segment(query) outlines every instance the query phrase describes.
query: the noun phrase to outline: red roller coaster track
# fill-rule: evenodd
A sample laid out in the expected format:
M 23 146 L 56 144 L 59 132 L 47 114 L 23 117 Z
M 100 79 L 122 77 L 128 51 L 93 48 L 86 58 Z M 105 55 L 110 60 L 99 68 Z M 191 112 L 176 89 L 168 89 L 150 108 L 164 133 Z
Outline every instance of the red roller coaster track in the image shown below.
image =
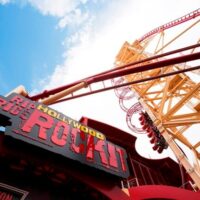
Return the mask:
M 194 44 L 186 47 L 150 57 L 145 59 L 130 63 L 95 75 L 75 82 L 70 84 L 59 87 L 48 91 L 46 90 L 43 92 L 34 96 L 28 97 L 33 100 L 37 100 L 45 98 L 63 91 L 76 85 L 84 82 L 87 87 L 94 83 L 103 82 L 103 88 L 94 90 L 90 87 L 90 91 L 79 94 L 73 95 L 65 98 L 59 99 L 50 104 L 60 103 L 61 102 L 81 97 L 101 92 L 109 90 L 114 89 L 116 94 L 119 98 L 119 102 L 120 106 L 127 114 L 126 120 L 128 125 L 130 129 L 138 133 L 142 133 L 144 131 L 134 126 L 131 121 L 132 115 L 138 112 L 138 105 L 136 104 L 132 105 L 129 109 L 124 106 L 124 100 L 132 98 L 135 95 L 130 91 L 129 85 L 147 81 L 153 80 L 164 77 L 186 72 L 200 69 L 200 66 L 195 66 L 185 69 L 180 70 L 173 72 L 159 75 L 129 82 L 124 82 L 124 78 L 119 78 L 126 75 L 145 71 L 177 64 L 186 62 L 196 60 L 200 58 L 200 52 L 187 54 L 183 56 L 177 55 L 179 56 L 174 57 L 178 53 L 181 53 L 185 51 L 195 49 L 200 47 L 200 44 Z M 154 29 L 146 34 L 138 40 L 140 43 L 149 37 L 158 33 L 165 30 L 181 24 L 195 18 L 200 15 L 200 9 L 198 9 L 182 17 L 165 24 Z M 105 87 L 104 80 L 112 80 L 112 86 Z M 164 57 L 169 56 L 173 56 L 173 58 L 167 59 Z M 148 61 L 154 61 L 151 63 L 143 64 Z M 165 59 L 160 61 L 156 61 L 159 58 Z M 114 78 L 118 78 L 118 80 L 114 80 Z
M 118 68 L 112 69 L 93 76 L 80 80 L 70 84 L 53 89 L 48 91 L 46 90 L 43 92 L 39 94 L 32 96 L 28 97 L 32 100 L 36 101 L 40 99 L 45 98 L 51 95 L 55 94 L 71 87 L 82 82 L 84 82 L 88 85 L 102 81 L 119 77 L 126 75 L 154 69 L 159 68 L 165 67 L 169 65 L 173 65 L 190 61 L 197 60 L 200 58 L 200 52 L 198 52 L 182 56 L 178 56 L 170 59 L 166 59 L 161 61 L 156 61 L 152 63 L 148 64 L 145 64 L 141 66 L 136 65 L 141 64 L 147 61 L 152 60 L 170 55 L 173 55 L 187 50 L 196 48 L 200 47 L 200 44 L 196 44 L 190 46 L 179 49 L 162 54 L 158 55 L 142 60 L 124 65 Z M 93 91 L 87 92 L 83 94 L 79 95 L 75 95 L 72 97 L 54 102 L 55 103 L 61 102 L 67 100 L 92 94 L 105 91 L 111 89 L 113 89 L 136 83 L 147 81 L 166 76 L 174 75 L 174 73 L 183 73 L 183 72 L 195 70 L 200 69 L 200 66 L 195 66 L 195 67 L 182 70 L 174 72 L 173 74 L 163 74 L 155 77 L 151 77 L 146 79 L 138 80 L 136 82 L 132 82 L 113 86 Z
M 153 35 L 162 31 L 173 27 L 178 25 L 195 18 L 198 16 L 200 16 L 200 9 L 198 9 L 194 11 L 175 20 L 169 22 L 154 29 L 147 33 L 138 40 L 140 42 L 141 42 L 147 38 Z
M 182 52 L 187 50 L 196 48 L 200 46 L 200 44 L 196 44 L 190 46 L 179 49 L 162 54 L 154 56 L 151 57 L 146 59 L 135 62 L 130 63 L 114 69 L 109 70 L 81 80 L 77 81 L 73 83 L 56 88 L 48 91 L 46 90 L 43 92 L 39 94 L 29 97 L 31 99 L 36 101 L 42 98 L 45 98 L 51 95 L 53 95 L 69 88 L 78 84 L 82 82 L 84 82 L 87 84 L 91 84 L 97 82 L 106 80 L 126 75 L 132 73 L 142 72 L 143 71 L 157 68 L 166 66 L 171 64 L 175 64 L 189 61 L 199 59 L 200 55 L 200 53 L 199 52 L 187 55 L 174 58 L 170 59 L 166 59 L 162 61 L 156 61 L 153 63 L 147 65 L 143 65 L 138 67 L 137 64 L 141 64 L 147 61 L 149 61 L 158 58 L 164 57 L 168 55 L 171 55 Z M 140 42 L 153 35 L 160 32 L 161 30 L 165 30 L 173 27 L 188 21 L 197 17 L 200 16 L 200 9 L 198 9 L 182 17 L 165 24 L 154 29 L 146 34 L 138 40 Z M 90 94 L 97 93 L 97 91 L 91 91 Z M 107 90 L 107 88 L 105 88 L 100 90 L 100 92 L 103 91 Z M 115 87 L 111 87 L 110 89 L 114 89 L 116 87 L 120 87 L 116 85 Z M 75 98 L 80 97 L 78 96 L 76 97 L 72 97 Z M 80 95 L 83 96 L 85 95 Z M 71 99 L 73 98 L 68 98 Z
M 114 92 L 116 92 L 119 98 L 121 108 L 127 113 L 126 118 L 127 124 L 130 129 L 137 133 L 142 133 L 145 127 L 138 128 L 133 124 L 131 119 L 134 114 L 141 113 L 146 114 L 140 111 L 143 109 L 142 101 L 133 105 L 129 108 L 126 107 L 123 101 L 130 98 L 134 95 L 128 86 L 130 85 L 162 78 L 165 77 L 200 69 L 200 65 L 197 65 L 196 62 L 189 62 L 191 61 L 200 60 L 200 50 L 199 52 L 200 43 L 199 42 L 196 44 L 157 55 L 141 60 L 129 63 L 125 58 L 125 62 L 123 60 L 122 63 L 128 63 L 124 65 L 118 67 L 80 80 L 73 83 L 56 88 L 48 91 L 46 90 L 39 94 L 32 96 L 26 96 L 32 100 L 37 101 L 41 100 L 42 103 L 49 105 L 65 101 L 72 99 L 81 97 L 105 91 L 112 89 L 121 88 Z M 162 152 L 168 144 L 177 157 L 183 153 L 177 145 L 175 141 L 170 140 L 170 136 L 167 131 L 160 130 L 155 126 L 150 127 L 152 131 L 159 141 L 159 146 L 158 153 Z M 188 21 L 195 18 L 200 15 L 200 8 L 191 13 L 161 26 L 153 30 L 146 34 L 140 39 L 139 38 L 139 43 L 143 41 L 147 38 L 168 29 Z M 170 66 L 173 66 L 179 64 L 186 64 L 188 62 L 186 67 L 177 68 L 176 70 L 168 72 L 163 73 L 164 70 L 160 73 L 153 76 L 147 74 L 147 76 L 143 78 L 139 78 L 132 81 L 127 82 L 120 79 L 127 75 L 140 73 L 145 72 L 149 70 L 160 69 Z M 192 166 L 187 160 L 185 156 L 179 160 L 186 170 L 190 170 Z M 198 175 L 195 171 L 189 174 L 200 189 L 200 180 Z M 99 82 L 103 82 L 103 88 L 94 90 L 95 89 L 91 89 L 91 85 Z M 89 86 L 90 90 L 88 93 L 85 89 L 83 93 L 74 94 L 74 92 Z M 105 86 L 104 81 L 112 79 L 113 86 Z M 188 94 L 191 96 L 193 91 L 196 92 L 199 86 L 199 84 Z M 175 109 L 170 109 L 171 113 L 175 112 Z M 192 124 L 197 123 L 193 119 Z M 191 121 L 186 121 L 188 125 Z M 142 48 L 143 44 L 140 44 Z M 125 48 L 125 54 L 127 49 Z M 169 143 L 165 142 L 169 140 Z M 177 109 L 177 106 L 174 107 Z M 159 151 L 160 147 L 161 151 Z

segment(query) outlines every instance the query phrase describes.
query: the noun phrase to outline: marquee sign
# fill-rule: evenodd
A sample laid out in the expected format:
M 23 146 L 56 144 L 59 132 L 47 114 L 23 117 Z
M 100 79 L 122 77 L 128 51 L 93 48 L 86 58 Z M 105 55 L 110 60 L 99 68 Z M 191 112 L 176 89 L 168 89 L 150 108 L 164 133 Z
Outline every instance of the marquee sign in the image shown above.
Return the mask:
M 0 182 L 0 200 L 23 200 L 27 197 L 28 193 L 28 192 L 12 186 L 5 184 Z
M 63 156 L 80 162 L 82 163 L 116 175 L 125 178 L 129 177 L 129 171 L 127 163 L 127 155 L 125 149 L 106 140 L 105 135 L 79 122 L 74 120 L 55 110 L 38 102 L 34 102 L 18 94 L 13 93 L 7 97 L 0 96 L 0 116 L 9 118 L 11 125 L 5 128 L 5 134 L 15 138 Z

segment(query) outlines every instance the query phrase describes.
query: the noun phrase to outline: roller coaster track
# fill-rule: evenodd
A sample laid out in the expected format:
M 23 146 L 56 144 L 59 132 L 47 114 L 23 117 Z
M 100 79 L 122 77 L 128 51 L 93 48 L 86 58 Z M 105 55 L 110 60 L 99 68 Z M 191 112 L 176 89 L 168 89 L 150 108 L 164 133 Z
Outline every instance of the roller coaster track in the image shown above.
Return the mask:
M 140 42 L 141 42 L 147 38 L 153 35 L 165 30 L 181 24 L 197 17 L 200 16 L 200 9 L 198 9 L 190 13 L 179 18 L 169 22 L 154 29 L 147 33 L 138 40 Z
M 114 78 L 121 77 L 130 74 L 137 73 L 150 70 L 159 68 L 163 68 L 169 65 L 188 62 L 189 61 L 199 60 L 200 58 L 200 52 L 190 54 L 182 56 L 178 56 L 170 59 L 164 59 L 161 61 L 154 61 L 155 59 L 159 58 L 163 58 L 169 55 L 175 55 L 178 53 L 188 50 L 200 47 L 200 44 L 196 44 L 194 45 L 188 46 L 183 48 L 172 51 L 162 54 L 150 57 L 149 58 L 134 62 L 121 66 L 118 68 L 112 69 L 93 76 L 82 79 L 73 83 L 49 90 L 46 90 L 41 93 L 37 94 L 38 95 L 29 96 L 30 99 L 36 101 L 40 99 L 48 98 L 49 96 L 54 95 L 77 85 L 84 83 L 83 87 L 79 88 L 78 90 L 92 84 L 107 80 L 111 80 Z M 69 100 L 88 95 L 113 89 L 120 87 L 124 87 L 126 85 L 135 84 L 131 82 L 124 85 L 125 84 L 115 84 L 115 86 L 111 87 L 104 87 L 104 84 L 102 84 L 103 88 L 98 90 L 86 92 L 80 95 L 73 95 L 72 97 L 60 100 L 57 99 L 56 101 L 50 103 L 50 104 L 54 104 L 60 102 Z M 199 70 L 199 66 L 195 66 L 197 67 L 186 69 L 184 71 L 180 71 L 181 74 L 185 71 Z M 149 80 L 153 80 L 156 76 L 155 77 L 151 77 L 147 79 L 141 80 L 143 79 L 137 81 L 139 82 L 144 82 Z M 151 64 L 142 64 L 147 62 L 148 61 L 153 61 Z M 63 97 L 72 94 L 73 91 L 66 95 L 61 96 Z M 179 71 L 175 72 L 179 74 Z M 163 76 L 165 76 L 164 73 Z
M 166 52 L 158 55 L 153 55 L 165 49 L 165 47 L 175 41 L 181 34 L 180 34 L 153 54 L 147 54 L 145 51 L 145 46 L 143 42 L 150 37 L 163 32 L 163 31 L 179 25 L 200 16 L 200 8 L 189 14 L 158 27 L 147 33 L 133 44 L 125 43 L 122 47 L 116 58 L 116 68 L 86 78 L 67 85 L 62 86 L 51 90 L 46 90 L 39 94 L 27 97 L 33 100 L 40 101 L 47 105 L 53 104 L 101 92 L 113 89 L 115 89 L 115 93 L 118 97 L 120 106 L 127 114 L 126 119 L 128 127 L 133 131 L 137 133 L 142 133 L 147 132 L 146 127 L 139 128 L 134 125 L 131 120 L 134 114 L 140 113 L 142 118 L 146 118 L 147 124 L 151 125 L 149 135 L 152 135 L 152 130 L 159 140 L 159 150 L 162 146 L 160 153 L 166 146 L 170 147 L 181 164 L 185 169 L 195 183 L 197 188 L 200 189 L 200 166 L 199 162 L 200 156 L 200 152 L 197 150 L 200 146 L 200 141 L 192 145 L 182 133 L 192 125 L 200 122 L 199 114 L 200 112 L 200 92 L 199 94 L 200 83 L 195 83 L 187 76 L 186 72 L 199 70 L 200 66 L 193 61 L 200 61 L 200 39 L 196 44 Z M 195 154 L 196 162 L 194 166 L 189 162 L 183 152 L 177 145 L 175 140 L 178 140 L 188 147 Z M 177 115 L 173 115 L 182 108 L 185 104 L 190 105 L 194 111 L 193 113 L 186 113 Z M 135 103 L 128 108 L 125 105 L 125 101 L 130 100 L 136 96 L 139 100 L 139 103 Z M 102 83 L 102 89 L 93 89 L 92 85 Z M 162 86 L 162 90 L 151 90 L 154 86 Z M 178 97 L 179 102 L 171 105 L 175 97 Z M 192 98 L 196 100 L 196 106 L 189 102 Z M 106 86 L 105 81 L 110 80 L 111 85 Z M 83 90 L 82 94 L 77 92 Z M 165 106 L 166 101 L 168 105 Z

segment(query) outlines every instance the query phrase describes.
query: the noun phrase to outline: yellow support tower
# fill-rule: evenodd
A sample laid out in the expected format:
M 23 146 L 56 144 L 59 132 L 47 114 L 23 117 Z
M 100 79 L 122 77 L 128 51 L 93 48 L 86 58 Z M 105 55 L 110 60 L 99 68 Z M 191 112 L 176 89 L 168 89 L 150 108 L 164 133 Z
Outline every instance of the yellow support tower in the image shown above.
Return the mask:
M 170 147 L 179 161 L 184 167 L 194 182 L 194 186 L 200 189 L 200 132 L 194 132 L 194 127 L 199 126 L 200 122 L 200 77 L 195 81 L 192 75 L 184 73 L 166 77 L 135 84 L 130 86 L 133 91 L 146 112 L 147 112 L 151 119 Z M 131 44 L 127 42 L 124 43 L 116 57 L 116 67 L 119 67 L 123 65 L 141 60 L 165 52 L 170 45 L 176 48 L 175 41 L 181 37 L 196 26 L 200 20 L 198 20 L 188 26 L 181 32 L 180 32 L 174 37 L 167 41 L 165 41 L 167 31 L 166 31 L 161 27 L 166 27 L 171 25 L 170 23 L 163 26 L 159 27 L 159 31 L 155 29 L 140 40 L 137 40 Z M 191 66 L 197 63 L 191 62 L 170 66 L 164 66 L 161 68 L 128 75 L 122 78 L 129 82 L 160 75 L 164 73 L 174 72 Z M 193 162 L 187 158 L 185 153 L 181 150 L 177 144 L 179 144 L 189 151 L 193 152 L 195 158 Z M 152 41 L 152 40 L 158 39 L 156 44 L 155 40 L 153 46 L 156 48 L 149 47 Z M 184 54 L 189 54 L 197 50 L 192 48 L 192 50 L 184 52 Z M 164 58 L 162 58 L 149 61 L 148 62 L 156 62 Z M 182 41 L 182 48 L 186 44 Z M 195 43 L 199 43 L 199 39 L 197 39 Z M 140 64 L 140 65 L 147 64 L 147 62 Z

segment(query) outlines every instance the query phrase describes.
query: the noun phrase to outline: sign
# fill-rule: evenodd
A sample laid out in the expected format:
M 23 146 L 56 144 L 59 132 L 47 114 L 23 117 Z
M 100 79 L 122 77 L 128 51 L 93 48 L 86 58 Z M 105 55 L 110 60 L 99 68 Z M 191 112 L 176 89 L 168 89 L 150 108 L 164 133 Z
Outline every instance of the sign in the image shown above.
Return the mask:
M 3 183 L 0 183 L 0 200 L 23 200 L 27 197 L 28 193 L 28 192 L 17 188 Z
M 18 94 L 13 93 L 7 97 L 0 96 L 0 116 L 9 118 L 11 125 L 5 127 L 5 134 L 39 147 L 71 159 L 78 161 L 82 163 L 124 178 L 129 177 L 129 171 L 127 163 L 127 155 L 125 149 L 106 140 L 105 135 L 68 117 L 61 113 L 49 107 L 38 102 L 34 102 Z

